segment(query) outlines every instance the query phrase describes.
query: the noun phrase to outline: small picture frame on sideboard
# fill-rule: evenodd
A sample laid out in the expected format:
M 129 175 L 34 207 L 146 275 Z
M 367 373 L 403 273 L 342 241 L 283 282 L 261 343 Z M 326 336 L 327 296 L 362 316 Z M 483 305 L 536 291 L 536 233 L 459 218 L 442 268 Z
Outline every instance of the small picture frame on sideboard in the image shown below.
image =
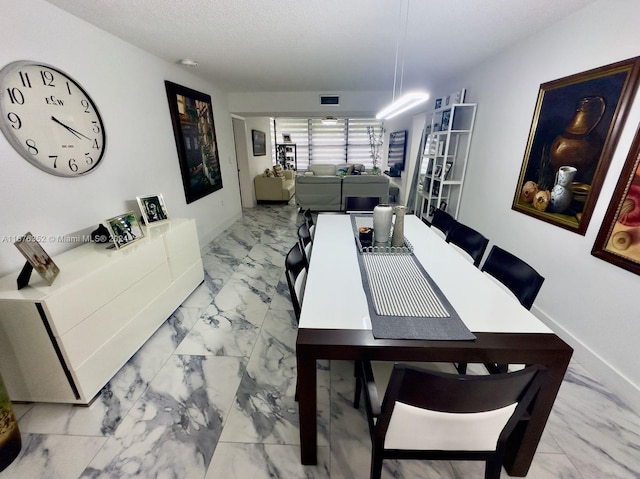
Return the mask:
M 126 246 L 128 246 L 138 241 L 144 237 L 144 233 L 137 220 L 133 210 L 128 212 L 106 220 L 105 223 L 113 239 L 116 249 L 120 249 Z
M 136 197 L 145 225 L 150 226 L 163 223 L 169 220 L 162 194 L 155 195 L 139 196 Z
M 28 269 L 25 283 L 21 285 L 19 280 L 18 289 L 20 289 L 28 283 L 28 277 L 31 272 L 29 266 L 37 271 L 40 276 L 45 280 L 48 285 L 51 285 L 59 273 L 59 269 L 50 256 L 45 251 L 35 237 L 29 232 L 18 239 L 14 244 L 29 263 L 24 266 Z

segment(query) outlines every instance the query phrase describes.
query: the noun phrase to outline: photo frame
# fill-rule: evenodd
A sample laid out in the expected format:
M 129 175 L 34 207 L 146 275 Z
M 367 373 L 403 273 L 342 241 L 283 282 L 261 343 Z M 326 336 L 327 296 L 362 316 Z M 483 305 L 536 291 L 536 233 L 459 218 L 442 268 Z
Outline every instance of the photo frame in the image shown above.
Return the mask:
M 441 108 L 442 108 L 442 98 L 438 98 L 435 100 L 435 104 L 434 109 L 437 110 Z
M 252 130 L 252 136 L 253 156 L 266 156 L 266 133 L 258 130 Z
M 446 131 L 450 129 L 450 126 L 451 110 L 449 109 L 442 112 L 442 126 L 441 131 Z
M 453 163 L 451 162 L 446 162 L 446 164 L 444 166 L 444 180 L 447 180 L 451 169 L 453 165 Z
M 150 226 L 160 224 L 169 221 L 169 219 L 162 194 L 157 195 L 139 196 L 136 197 L 145 225 Z
M 130 211 L 126 213 L 108 219 L 104 222 L 109 231 L 114 244 L 117 250 L 135 243 L 144 237 L 144 233 L 137 220 L 134 211 Z
M 639 125 L 609 205 L 592 250 L 592 255 L 636 274 L 640 274 L 640 125 Z
M 291 135 L 288 133 L 282 133 L 283 143 L 291 143 L 292 141 Z
M 37 271 L 39 275 L 43 278 L 48 285 L 51 285 L 60 271 L 58 267 L 51 258 L 45 251 L 31 232 L 28 232 L 13 243 L 25 258 L 30 266 Z M 19 289 L 28 283 L 28 276 L 31 272 L 30 268 L 26 280 L 21 286 L 19 277 Z
M 541 84 L 537 100 L 525 153 L 512 204 L 514 210 L 581 235 L 585 234 L 608 168 L 637 88 L 640 66 L 639 57 L 626 60 Z
M 222 177 L 212 107 L 211 96 L 174 83 L 165 81 L 170 113 L 177 149 L 183 185 L 187 204 L 206 196 L 222 188 Z

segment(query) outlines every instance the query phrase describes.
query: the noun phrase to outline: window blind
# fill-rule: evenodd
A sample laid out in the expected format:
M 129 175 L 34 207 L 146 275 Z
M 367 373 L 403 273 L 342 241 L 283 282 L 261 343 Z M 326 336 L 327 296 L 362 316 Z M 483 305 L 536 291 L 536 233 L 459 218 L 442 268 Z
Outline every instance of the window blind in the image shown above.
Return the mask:
M 373 127 L 379 136 L 382 129 L 382 121 L 375 119 L 339 119 L 333 124 L 323 124 L 322 119 L 292 118 L 275 118 L 273 135 L 274 143 L 282 143 L 282 133 L 288 133 L 291 137 L 291 141 L 297 145 L 297 162 L 299 170 L 307 170 L 309 164 L 331 164 L 338 163 L 363 164 L 368 171 L 373 167 L 369 142 L 367 127 Z

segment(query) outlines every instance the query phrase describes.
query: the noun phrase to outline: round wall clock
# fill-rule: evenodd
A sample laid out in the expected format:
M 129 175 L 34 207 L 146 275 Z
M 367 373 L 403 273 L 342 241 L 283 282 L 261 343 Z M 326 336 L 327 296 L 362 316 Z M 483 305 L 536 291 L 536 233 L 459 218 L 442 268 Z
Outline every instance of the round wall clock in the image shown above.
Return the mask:
M 92 172 L 100 164 L 105 151 L 106 137 L 101 117 L 95 104 L 85 90 L 70 76 L 54 67 L 38 62 L 18 61 L 5 66 L 0 72 L 0 128 L 11 145 L 29 162 L 46 172 L 62 177 L 76 177 Z

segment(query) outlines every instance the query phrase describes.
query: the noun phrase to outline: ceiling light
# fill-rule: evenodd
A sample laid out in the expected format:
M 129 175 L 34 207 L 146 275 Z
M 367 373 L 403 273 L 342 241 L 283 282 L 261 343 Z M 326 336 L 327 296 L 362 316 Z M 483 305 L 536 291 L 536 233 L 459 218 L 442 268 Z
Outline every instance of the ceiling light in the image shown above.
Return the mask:
M 326 117 L 321 120 L 322 125 L 336 125 L 338 121 L 337 118 L 333 117 Z
M 179 63 L 184 66 L 194 67 L 198 66 L 198 62 L 194 60 L 186 58 L 184 59 L 179 60 Z
M 408 26 L 409 10 L 409 0 L 406 0 L 406 5 L 404 23 L 404 36 L 401 47 L 400 42 L 400 31 L 402 24 L 402 6 L 404 1 L 400 3 L 398 34 L 396 42 L 396 50 L 394 68 L 394 80 L 392 96 L 392 103 L 379 112 L 376 116 L 377 119 L 390 119 L 425 102 L 430 96 L 424 92 L 410 92 L 402 97 L 402 87 L 404 71 L 404 57 Z M 399 56 L 402 51 L 400 73 L 398 69 Z M 398 93 L 399 99 L 396 101 L 396 85 L 399 84 Z
M 376 116 L 377 119 L 390 119 L 423 103 L 429 98 L 429 94 L 424 92 L 411 92 L 406 94 L 379 112 Z

